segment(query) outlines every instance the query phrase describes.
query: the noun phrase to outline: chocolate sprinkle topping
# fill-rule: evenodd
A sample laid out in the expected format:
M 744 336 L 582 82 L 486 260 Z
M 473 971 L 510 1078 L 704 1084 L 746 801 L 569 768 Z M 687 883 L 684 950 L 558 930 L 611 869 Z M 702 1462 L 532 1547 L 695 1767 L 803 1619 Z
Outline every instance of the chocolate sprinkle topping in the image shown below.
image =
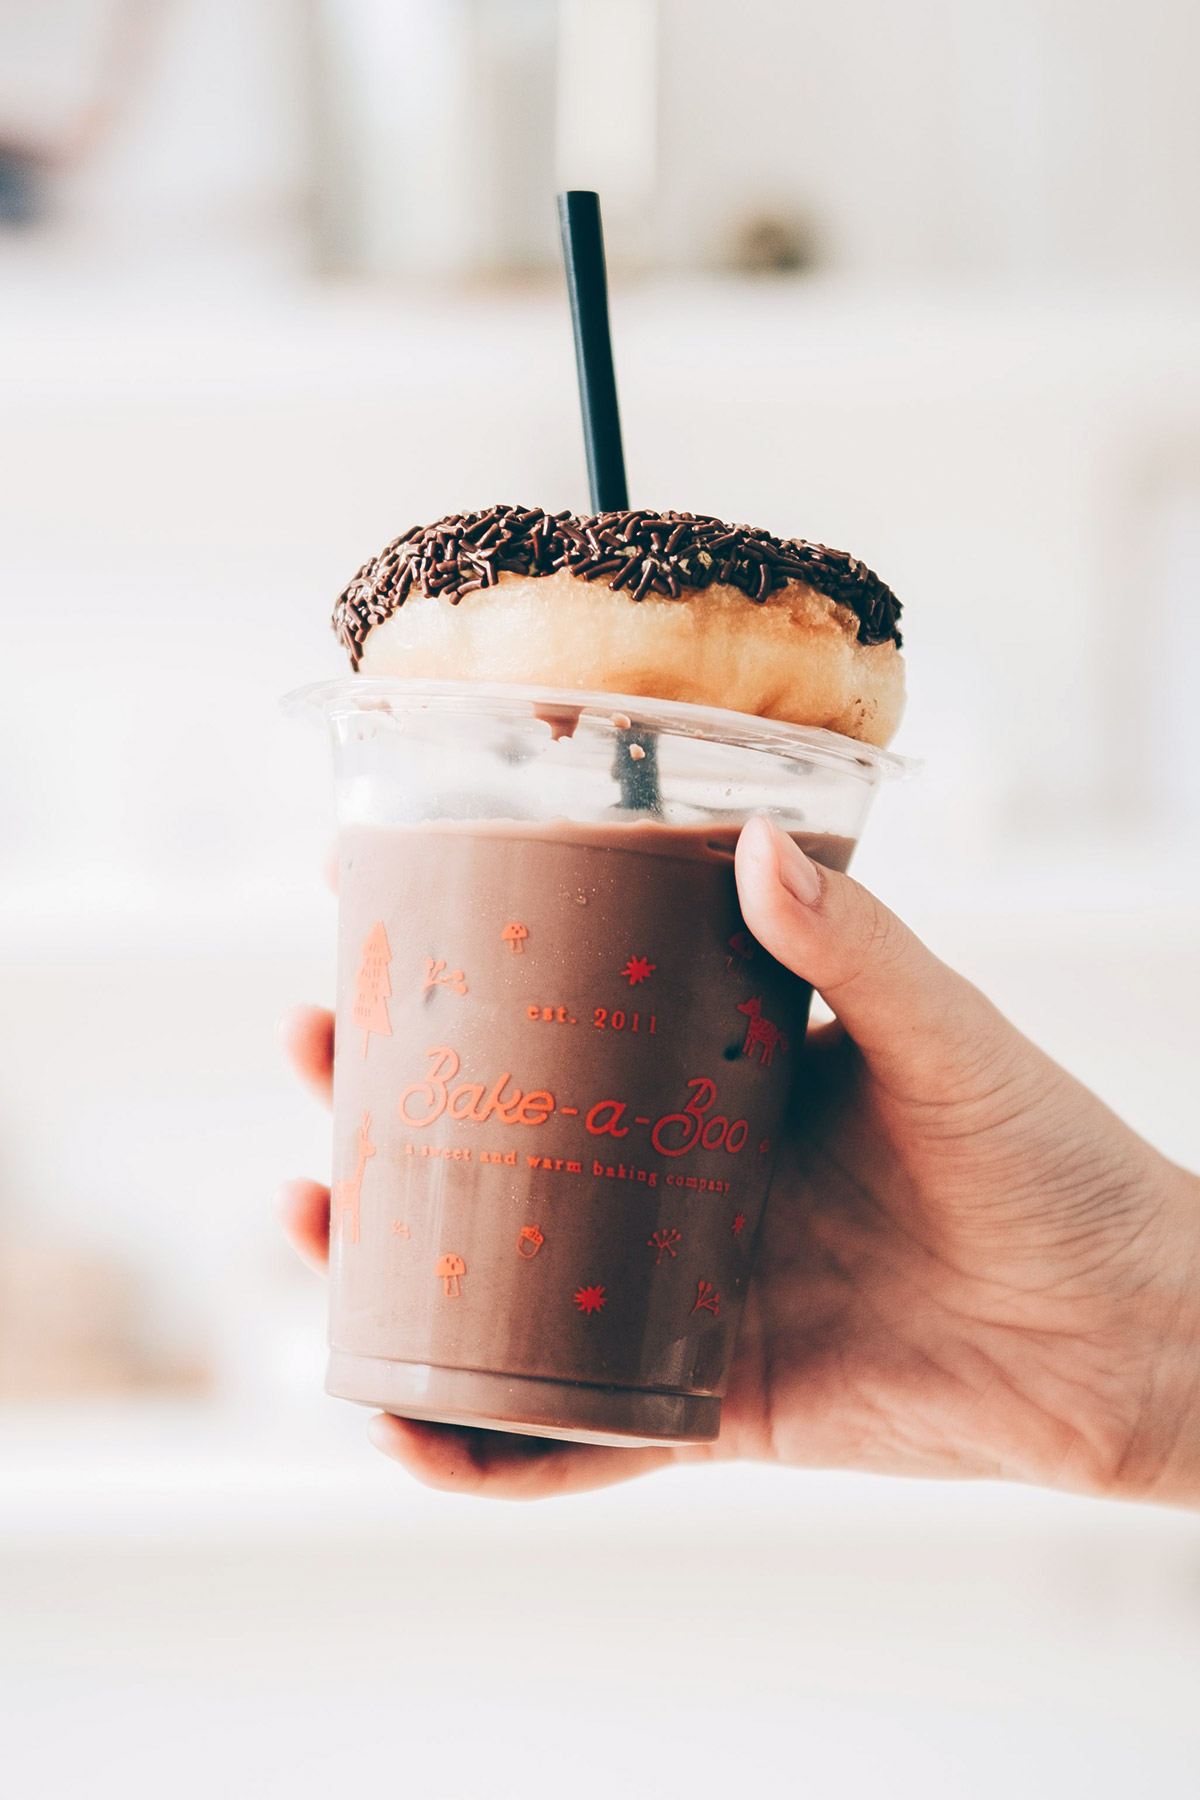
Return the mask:
M 674 599 L 718 581 L 736 587 L 757 604 L 790 580 L 797 580 L 855 613 L 858 640 L 865 644 L 902 643 L 897 625 L 901 604 L 879 577 L 847 553 L 798 539 L 782 540 L 761 529 L 730 525 L 706 515 L 638 510 L 580 516 L 498 504 L 483 511 L 450 515 L 428 526 L 411 528 L 361 568 L 336 603 L 332 625 L 357 670 L 368 631 L 400 607 L 412 589 L 456 603 L 467 593 L 496 585 L 502 572 L 537 578 L 564 569 L 584 581 L 603 580 L 611 590 L 625 590 L 635 603 L 650 594 Z

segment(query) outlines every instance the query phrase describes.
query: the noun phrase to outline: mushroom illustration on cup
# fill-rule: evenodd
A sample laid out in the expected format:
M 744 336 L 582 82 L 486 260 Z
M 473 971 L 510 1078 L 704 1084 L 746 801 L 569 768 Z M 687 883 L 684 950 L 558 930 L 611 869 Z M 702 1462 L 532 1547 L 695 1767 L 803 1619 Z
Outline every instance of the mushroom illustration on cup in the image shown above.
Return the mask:
M 438 1260 L 435 1270 L 435 1275 L 444 1282 L 445 1293 L 447 1297 L 460 1297 L 461 1292 L 459 1282 L 460 1277 L 466 1274 L 466 1264 L 462 1257 L 456 1253 L 445 1253 Z

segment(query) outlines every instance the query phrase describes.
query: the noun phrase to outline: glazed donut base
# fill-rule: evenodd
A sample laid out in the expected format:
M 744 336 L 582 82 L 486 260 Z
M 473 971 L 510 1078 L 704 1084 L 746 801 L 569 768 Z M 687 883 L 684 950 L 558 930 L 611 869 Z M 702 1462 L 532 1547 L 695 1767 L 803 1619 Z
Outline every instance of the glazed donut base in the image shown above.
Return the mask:
M 466 594 L 457 602 L 416 592 L 367 634 L 360 667 L 363 676 L 494 682 L 595 690 L 703 705 L 828 730 L 883 748 L 899 724 L 904 702 L 904 661 L 894 643 L 862 645 L 853 613 L 805 585 L 791 580 L 758 603 L 736 588 L 715 583 L 673 599 L 651 595 L 635 603 L 626 592 L 560 572 L 538 578 L 502 573 L 498 585 Z

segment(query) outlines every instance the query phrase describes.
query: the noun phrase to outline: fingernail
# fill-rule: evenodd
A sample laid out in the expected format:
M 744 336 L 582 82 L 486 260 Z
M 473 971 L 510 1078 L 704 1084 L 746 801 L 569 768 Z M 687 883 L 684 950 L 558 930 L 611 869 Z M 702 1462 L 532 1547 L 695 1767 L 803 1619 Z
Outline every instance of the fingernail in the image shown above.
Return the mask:
M 823 890 L 819 868 L 800 848 L 791 837 L 771 821 L 764 821 L 769 824 L 776 853 L 780 882 L 799 903 L 813 906 L 819 899 Z

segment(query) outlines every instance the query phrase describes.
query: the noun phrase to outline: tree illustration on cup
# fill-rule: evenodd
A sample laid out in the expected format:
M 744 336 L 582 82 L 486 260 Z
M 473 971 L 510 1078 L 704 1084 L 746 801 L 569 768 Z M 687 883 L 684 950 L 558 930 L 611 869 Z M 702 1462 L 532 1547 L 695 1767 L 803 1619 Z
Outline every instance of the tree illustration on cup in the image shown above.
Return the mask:
M 360 966 L 355 982 L 356 992 L 352 1010 L 353 1023 L 364 1031 L 362 1057 L 366 1058 L 371 1034 L 392 1036 L 387 1002 L 392 993 L 389 971 L 392 953 L 383 921 L 378 921 L 372 927 L 362 949 Z
M 462 1257 L 456 1253 L 445 1253 L 438 1260 L 435 1270 L 435 1275 L 444 1282 L 445 1293 L 447 1297 L 460 1297 L 460 1277 L 466 1274 L 466 1264 Z

